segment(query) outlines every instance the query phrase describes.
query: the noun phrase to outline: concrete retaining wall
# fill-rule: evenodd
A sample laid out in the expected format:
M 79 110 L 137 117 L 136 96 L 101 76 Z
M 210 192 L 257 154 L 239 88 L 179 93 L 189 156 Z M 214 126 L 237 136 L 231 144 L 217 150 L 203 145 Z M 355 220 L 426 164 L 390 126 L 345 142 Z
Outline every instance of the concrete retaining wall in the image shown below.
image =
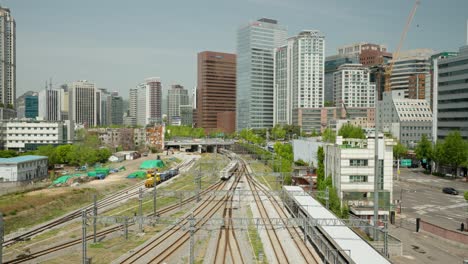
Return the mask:
M 11 182 L 1 182 L 0 185 L 0 195 L 4 195 L 10 193 L 29 190 L 32 189 L 37 188 L 44 187 L 50 184 L 51 183 L 41 182 L 37 180 L 35 181 L 31 181 Z
M 468 233 L 464 233 L 451 230 L 442 227 L 426 222 L 421 219 L 420 222 L 420 230 L 422 230 L 449 240 L 467 245 L 468 245 Z

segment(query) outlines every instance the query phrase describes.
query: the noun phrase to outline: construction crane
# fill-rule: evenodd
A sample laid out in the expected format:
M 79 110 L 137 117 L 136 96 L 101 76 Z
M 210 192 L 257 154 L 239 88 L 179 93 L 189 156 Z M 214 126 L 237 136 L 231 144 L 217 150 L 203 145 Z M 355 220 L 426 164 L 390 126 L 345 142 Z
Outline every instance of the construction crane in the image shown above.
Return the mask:
M 392 59 L 388 66 L 386 67 L 385 72 L 385 90 L 386 92 L 391 91 L 391 84 L 390 79 L 393 69 L 395 63 L 399 57 L 400 51 L 401 49 L 409 29 L 409 27 L 415 15 L 417 9 L 420 4 L 420 0 L 415 0 L 414 6 L 413 7 L 409 15 L 405 26 L 400 39 L 399 43 Z

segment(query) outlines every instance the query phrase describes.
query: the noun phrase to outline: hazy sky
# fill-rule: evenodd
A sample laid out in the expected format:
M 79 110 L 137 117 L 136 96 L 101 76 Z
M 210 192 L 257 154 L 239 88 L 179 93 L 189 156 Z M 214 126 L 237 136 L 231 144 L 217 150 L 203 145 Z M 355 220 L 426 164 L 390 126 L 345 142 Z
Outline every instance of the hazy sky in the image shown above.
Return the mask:
M 326 35 L 326 56 L 335 54 L 338 46 L 363 41 L 386 44 L 392 52 L 395 48 L 414 2 L 410 0 L 208 0 L 163 0 L 0 0 L 2 5 L 10 8 L 17 24 L 17 96 L 28 90 L 38 91 L 44 87 L 45 80 L 52 76 L 55 85 L 82 79 L 93 81 L 100 87 L 118 91 L 128 99 L 128 89 L 143 81 L 145 77 L 160 76 L 165 90 L 173 83 L 179 83 L 191 90 L 196 84 L 197 65 L 196 60 L 197 52 L 208 50 L 228 52 L 235 52 L 237 27 L 262 17 L 277 19 L 279 23 L 287 26 L 289 37 L 304 29 L 319 29 Z M 422 0 L 405 42 L 404 49 L 431 48 L 437 51 L 454 50 L 465 44 L 468 0 Z

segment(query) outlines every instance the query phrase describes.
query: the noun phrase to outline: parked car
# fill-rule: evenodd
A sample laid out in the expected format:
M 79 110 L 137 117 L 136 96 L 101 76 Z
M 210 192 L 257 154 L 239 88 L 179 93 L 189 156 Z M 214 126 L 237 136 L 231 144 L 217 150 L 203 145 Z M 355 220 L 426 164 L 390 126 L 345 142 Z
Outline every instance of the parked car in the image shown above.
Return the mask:
M 457 195 L 460 193 L 457 190 L 451 187 L 447 187 L 443 188 L 443 193 L 455 195 Z

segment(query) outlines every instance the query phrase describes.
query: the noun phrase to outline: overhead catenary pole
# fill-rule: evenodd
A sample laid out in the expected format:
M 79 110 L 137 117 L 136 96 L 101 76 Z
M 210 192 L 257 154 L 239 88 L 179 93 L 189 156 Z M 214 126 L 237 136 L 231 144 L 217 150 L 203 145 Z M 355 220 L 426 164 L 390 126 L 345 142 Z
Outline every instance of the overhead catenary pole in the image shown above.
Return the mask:
M 87 262 L 87 253 L 86 236 L 86 223 L 87 219 L 86 214 L 86 210 L 83 210 L 82 213 L 82 264 L 86 264 Z
M 155 175 L 153 183 L 153 212 L 154 216 L 157 216 L 157 188 L 156 179 L 156 175 Z
M 97 196 L 95 193 L 93 199 L 94 200 L 93 205 L 93 238 L 93 243 L 97 243 L 97 237 L 96 239 L 97 233 Z
M 190 227 L 189 225 L 190 241 L 190 246 L 189 244 L 190 250 L 190 264 L 194 264 L 194 246 L 195 242 L 194 242 L 195 224 L 195 219 L 192 212 L 189 219 Z
M 139 199 L 138 197 L 139 203 L 139 211 L 138 215 L 139 221 L 139 231 L 142 232 L 143 232 L 143 221 L 142 204 L 143 196 L 143 192 L 142 188 L 139 188 Z
M 4 234 L 4 225 L 3 216 L 1 212 L 0 213 L 0 264 L 4 263 L 3 262 L 2 256 L 3 254 L 3 250 Z

